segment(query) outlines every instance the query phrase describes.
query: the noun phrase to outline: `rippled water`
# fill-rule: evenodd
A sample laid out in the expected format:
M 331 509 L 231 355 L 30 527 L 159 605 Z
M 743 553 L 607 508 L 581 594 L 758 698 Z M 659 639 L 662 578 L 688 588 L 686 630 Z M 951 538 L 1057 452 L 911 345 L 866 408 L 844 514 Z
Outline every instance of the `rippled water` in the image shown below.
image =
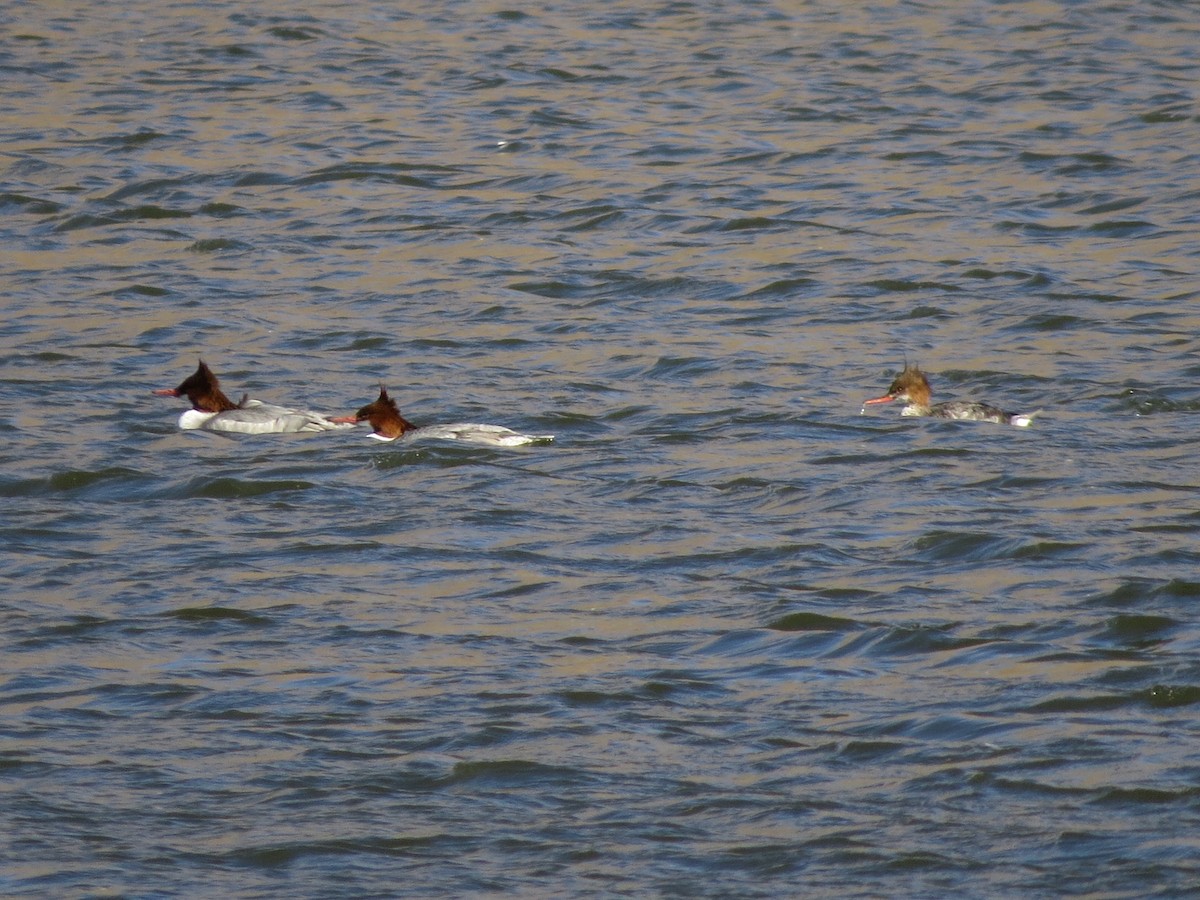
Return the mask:
M 0 5 L 3 149 L 0 200 L 6 314 L 0 324 L 2 703 L 0 889 L 5 895 L 420 896 L 1180 896 L 1200 880 L 1198 375 L 1200 22 L 1187 2 L 715 3 L 504 5 L 133 3 Z M 229 391 L 346 414 L 372 399 L 383 380 L 414 422 L 484 421 L 559 435 L 556 444 L 513 450 L 372 442 L 359 432 L 239 438 L 176 431 L 180 404 L 149 393 L 179 383 L 203 354 Z M 936 394 L 1046 411 L 1031 430 L 914 420 L 860 403 L 881 393 L 906 358 L 931 372 Z

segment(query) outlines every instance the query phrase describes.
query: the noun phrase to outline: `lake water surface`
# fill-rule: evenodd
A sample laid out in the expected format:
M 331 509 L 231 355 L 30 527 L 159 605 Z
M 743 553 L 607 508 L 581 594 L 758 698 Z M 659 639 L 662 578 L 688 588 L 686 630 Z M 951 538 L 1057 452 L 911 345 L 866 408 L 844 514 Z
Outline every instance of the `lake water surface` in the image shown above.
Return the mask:
M 1200 107 L 1200 19 L 1189 2 L 713 2 L 505 4 L 129 2 L 84 5 L 0 2 L 0 269 L 5 277 L 0 356 L 0 892 L 6 896 L 287 897 L 641 896 L 700 897 L 1184 897 L 1200 885 Z M 381 380 L 415 423 L 481 421 L 558 435 L 554 444 L 512 450 L 368 440 L 366 431 L 233 438 L 177 431 L 182 404 L 149 392 L 178 384 L 204 357 L 230 393 L 347 414 L 375 397 Z M 937 398 L 972 397 L 1042 415 L 1031 429 L 910 419 L 861 401 L 880 395 L 907 359 L 929 371 Z

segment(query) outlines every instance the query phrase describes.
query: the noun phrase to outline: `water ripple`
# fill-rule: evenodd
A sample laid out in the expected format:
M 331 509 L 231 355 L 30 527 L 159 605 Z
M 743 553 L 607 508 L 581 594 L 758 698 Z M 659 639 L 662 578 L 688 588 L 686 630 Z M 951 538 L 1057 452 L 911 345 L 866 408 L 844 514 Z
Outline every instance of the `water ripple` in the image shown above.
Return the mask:
M 418 896 L 660 894 L 714 897 L 953 895 L 1188 895 L 1199 875 L 1185 825 L 1196 818 L 1196 627 L 1195 349 L 1194 24 L 1180 5 L 808 5 L 683 3 L 485 10 L 456 1 L 416 12 L 388 5 L 187 9 L 133 1 L 116 18 L 14 10 L 2 59 L 10 111 L 5 136 L 6 317 L 0 324 L 0 521 L 5 649 L 5 893 L 277 894 Z M 556 444 L 524 451 L 371 441 L 365 428 L 335 434 L 233 438 L 175 430 L 182 402 L 155 397 L 204 355 L 232 391 L 348 415 L 385 383 L 416 422 L 484 421 L 558 434 Z M 969 398 L 1044 412 L 1032 429 L 901 418 L 895 405 L 863 409 L 909 361 L 929 371 L 936 399 Z

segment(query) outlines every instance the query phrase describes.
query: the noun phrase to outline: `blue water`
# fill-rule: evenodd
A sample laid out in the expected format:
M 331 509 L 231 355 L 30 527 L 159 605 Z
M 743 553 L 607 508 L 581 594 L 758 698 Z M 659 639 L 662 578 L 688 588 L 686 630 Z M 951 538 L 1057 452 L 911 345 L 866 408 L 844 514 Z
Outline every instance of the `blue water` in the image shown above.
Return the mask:
M 5 896 L 1190 897 L 1200 882 L 1200 567 L 1198 222 L 1200 25 L 1188 3 L 676 3 L 489 7 L 479 4 L 132 3 L 81 8 L 1 3 L 0 242 L 6 313 L 0 323 L 0 889 Z M 178 432 L 181 403 L 149 392 L 177 385 L 204 357 L 229 392 L 346 415 L 374 398 L 382 381 L 416 424 L 480 420 L 558 437 L 554 444 L 511 449 L 370 441 L 366 431 L 245 437 Z M 1015 411 L 1045 410 L 1031 429 L 910 419 L 861 401 L 881 394 L 907 359 L 929 372 L 937 399 L 979 398 Z

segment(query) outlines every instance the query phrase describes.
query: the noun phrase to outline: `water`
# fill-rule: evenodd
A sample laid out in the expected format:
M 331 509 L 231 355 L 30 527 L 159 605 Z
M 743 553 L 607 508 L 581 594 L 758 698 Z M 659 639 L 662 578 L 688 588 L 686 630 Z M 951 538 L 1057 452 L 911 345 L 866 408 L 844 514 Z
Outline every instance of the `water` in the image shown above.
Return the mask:
M 6 314 L 0 325 L 1 716 L 0 889 L 5 895 L 256 896 L 1185 896 L 1200 880 L 1198 481 L 1197 122 L 1200 28 L 1188 3 L 832 3 L 484 5 L 133 3 L 80 7 L 7 3 L 0 10 L 5 101 L 0 199 Z M 204 356 L 230 392 L 346 414 L 374 398 L 382 380 L 413 422 L 486 421 L 559 436 L 556 444 L 515 450 L 370 442 L 362 432 L 235 439 L 177 432 L 180 404 L 149 393 L 179 383 Z M 882 392 L 906 358 L 931 372 L 936 398 L 974 397 L 1043 416 L 1031 430 L 913 420 L 861 402 Z

